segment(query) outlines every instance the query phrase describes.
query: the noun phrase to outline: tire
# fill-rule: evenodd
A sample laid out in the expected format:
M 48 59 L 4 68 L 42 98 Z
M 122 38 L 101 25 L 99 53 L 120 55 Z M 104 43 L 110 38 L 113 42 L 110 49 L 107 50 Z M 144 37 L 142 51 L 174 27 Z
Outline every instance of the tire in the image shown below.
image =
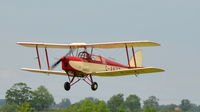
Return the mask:
M 70 83 L 69 82 L 65 82 L 64 85 L 64 89 L 67 91 L 69 91 L 71 86 L 70 87 Z
M 95 82 L 93 82 L 91 86 L 91 88 L 93 91 L 97 90 L 98 86 L 99 85 Z

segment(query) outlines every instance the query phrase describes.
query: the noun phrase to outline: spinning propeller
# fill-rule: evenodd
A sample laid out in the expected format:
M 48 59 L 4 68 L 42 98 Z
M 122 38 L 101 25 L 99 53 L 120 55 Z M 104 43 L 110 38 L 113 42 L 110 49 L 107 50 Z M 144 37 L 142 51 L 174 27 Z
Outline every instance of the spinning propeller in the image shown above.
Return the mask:
M 65 57 L 71 55 L 73 53 L 74 49 L 70 49 L 68 53 L 64 56 L 62 57 L 64 58 L 61 58 L 51 66 L 51 70 L 55 68 Z

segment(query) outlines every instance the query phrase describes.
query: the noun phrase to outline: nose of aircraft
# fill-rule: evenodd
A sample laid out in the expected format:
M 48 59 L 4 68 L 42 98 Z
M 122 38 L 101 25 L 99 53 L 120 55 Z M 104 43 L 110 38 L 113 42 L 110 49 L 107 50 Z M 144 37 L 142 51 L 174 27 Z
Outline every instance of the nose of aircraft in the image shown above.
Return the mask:
M 77 57 L 73 56 L 65 56 L 61 58 L 62 62 L 62 69 L 66 71 L 69 70 L 75 70 L 75 68 L 73 68 L 70 64 L 71 60 L 72 62 L 75 61 L 81 61 L 81 59 Z
M 61 58 L 62 62 L 62 69 L 64 64 L 64 67 L 67 67 L 67 63 L 66 60 L 67 56 L 64 56 Z
M 68 56 L 62 56 L 59 60 L 52 65 L 51 69 L 53 69 L 61 62 L 66 62 L 68 60 Z

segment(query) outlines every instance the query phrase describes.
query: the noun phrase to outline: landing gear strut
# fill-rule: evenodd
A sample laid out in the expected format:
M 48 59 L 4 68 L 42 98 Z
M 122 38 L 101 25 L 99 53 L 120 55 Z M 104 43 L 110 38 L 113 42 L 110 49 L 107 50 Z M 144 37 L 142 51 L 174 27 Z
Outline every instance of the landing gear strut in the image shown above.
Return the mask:
M 72 85 L 73 85 L 79 81 L 81 80 L 79 79 L 73 83 L 75 76 L 76 78 L 75 74 L 71 80 L 70 81 L 70 76 L 68 75 L 69 82 L 65 82 L 64 85 L 64 89 L 67 91 L 69 91 Z
M 73 82 L 76 76 L 74 75 L 71 80 L 69 75 L 68 74 L 69 82 L 65 82 L 64 85 L 64 89 L 67 91 L 69 91 L 71 87 L 72 86 L 76 83 L 80 81 L 81 79 L 91 86 L 91 88 L 93 91 L 97 90 L 98 86 L 97 82 L 93 82 L 92 76 L 90 75 L 88 75 L 84 77 L 78 77 L 79 79 L 77 81 Z
M 86 78 L 82 80 L 84 81 L 92 87 L 90 88 L 94 91 L 97 90 L 98 86 L 99 85 L 95 82 L 93 82 L 92 75 L 89 75 L 89 79 L 87 75 Z M 85 79 L 87 79 L 91 82 L 90 83 L 86 80 Z

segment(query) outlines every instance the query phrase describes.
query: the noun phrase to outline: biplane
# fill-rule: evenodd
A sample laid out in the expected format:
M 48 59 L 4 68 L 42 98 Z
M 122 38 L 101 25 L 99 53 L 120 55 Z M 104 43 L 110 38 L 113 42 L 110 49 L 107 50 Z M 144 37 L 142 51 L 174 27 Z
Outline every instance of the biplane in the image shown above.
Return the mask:
M 68 76 L 69 81 L 64 82 L 64 88 L 66 91 L 70 90 L 71 86 L 72 86 L 81 80 L 85 81 L 86 83 L 90 85 L 91 88 L 94 92 L 98 87 L 98 86 L 97 82 L 94 82 L 92 76 L 99 76 L 110 77 L 114 76 L 135 75 L 149 73 L 159 72 L 163 72 L 164 70 L 158 68 L 150 67 L 143 67 L 142 62 L 143 64 L 142 51 L 143 50 L 134 51 L 135 46 L 136 47 L 147 47 L 160 46 L 160 44 L 154 42 L 148 41 L 130 41 L 126 42 L 120 42 L 100 43 L 90 44 L 82 43 L 62 44 L 44 43 L 22 42 L 17 42 L 18 45 L 22 45 L 22 46 L 35 48 L 36 50 L 39 69 L 23 68 L 20 69 L 22 70 L 32 72 L 51 74 L 61 75 Z M 100 55 L 93 54 L 93 49 L 95 48 L 106 49 L 121 48 L 125 48 L 128 64 L 126 65 L 121 64 L 115 61 Z M 50 67 L 48 55 L 47 48 L 69 49 L 69 52 L 65 55 L 63 56 L 56 62 L 51 66 Z M 41 66 L 39 51 L 37 50 L 40 48 L 44 48 L 46 56 L 47 65 L 48 69 L 42 69 Z M 62 63 L 62 70 L 64 71 L 57 71 L 53 69 L 60 63 Z M 129 53 L 130 47 L 132 50 L 132 58 L 129 59 Z M 76 50 L 76 54 L 75 56 L 73 52 Z M 76 81 L 74 80 L 76 77 Z M 87 50 L 90 49 L 89 51 Z

